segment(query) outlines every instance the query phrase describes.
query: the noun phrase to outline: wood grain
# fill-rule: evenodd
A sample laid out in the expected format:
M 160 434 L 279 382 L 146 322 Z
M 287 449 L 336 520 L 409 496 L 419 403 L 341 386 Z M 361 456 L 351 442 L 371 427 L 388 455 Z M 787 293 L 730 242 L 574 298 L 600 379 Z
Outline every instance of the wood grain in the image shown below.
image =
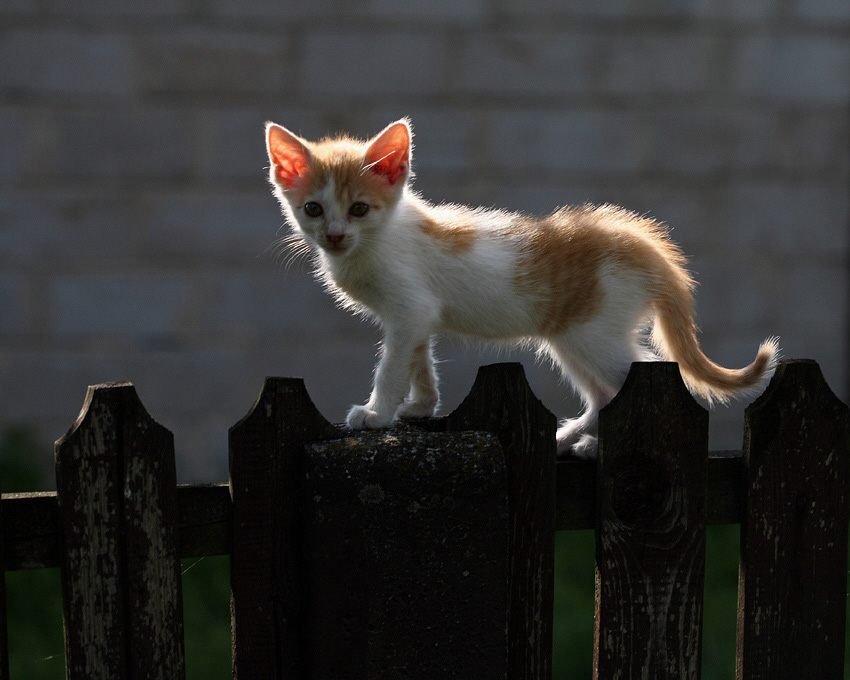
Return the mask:
M 847 580 L 848 492 L 850 461 L 850 422 L 847 408 L 828 388 L 815 361 L 793 361 L 780 364 L 766 393 L 746 410 L 744 461 L 746 497 L 742 525 L 738 633 L 738 680 L 838 680 L 844 677 L 845 607 Z
M 305 442 L 341 436 L 341 431 L 329 424 L 316 410 L 301 379 L 267 378 L 257 402 L 245 418 L 230 429 L 230 481 L 232 501 L 232 545 L 231 570 L 233 657 L 234 678 L 238 680 L 302 680 L 308 661 L 303 592 L 300 539 L 296 534 L 298 522 L 298 503 Z
M 708 415 L 687 392 L 675 363 L 634 364 L 620 393 L 603 411 L 600 418 L 598 480 L 596 611 L 594 678 L 608 680 L 616 678 L 668 678 L 699 680 L 700 668 L 705 541 L 704 513 L 705 473 L 708 433 Z
M 56 444 L 57 491 L 59 526 L 64 551 L 62 565 L 67 677 L 71 680 L 118 678 L 149 680 L 179 679 L 185 677 L 181 584 L 179 568 L 175 494 L 176 484 L 172 434 L 149 417 L 131 384 L 110 384 L 90 388 L 83 409 L 73 429 Z
M 497 436 L 504 452 L 508 483 L 510 541 L 508 552 L 511 562 L 510 582 L 511 586 L 508 634 L 510 660 L 508 677 L 529 680 L 548 680 L 551 676 L 553 600 L 554 596 L 555 441 L 556 419 L 534 395 L 526 380 L 522 366 L 516 362 L 481 367 L 469 394 L 456 410 L 444 419 L 448 431 L 476 430 L 490 432 Z

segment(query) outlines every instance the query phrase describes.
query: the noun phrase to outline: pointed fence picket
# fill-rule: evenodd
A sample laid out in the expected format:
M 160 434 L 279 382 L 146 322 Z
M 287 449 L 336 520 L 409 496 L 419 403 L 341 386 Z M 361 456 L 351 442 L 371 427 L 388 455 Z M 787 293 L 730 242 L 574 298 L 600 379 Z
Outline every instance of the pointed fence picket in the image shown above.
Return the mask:
M 79 419 L 56 447 L 57 493 L 4 494 L 0 506 L 0 560 L 5 570 L 61 566 L 65 617 L 67 678 L 184 678 L 180 558 L 230 554 L 234 672 L 237 680 L 323 680 L 327 678 L 496 678 L 546 680 L 551 677 L 553 532 L 593 528 L 598 538 L 594 678 L 699 678 L 706 524 L 741 523 L 737 680 L 840 679 L 844 671 L 850 417 L 812 361 L 782 362 L 765 393 L 747 409 L 743 452 L 707 452 L 707 414 L 686 391 L 674 363 L 635 364 L 621 392 L 600 416 L 599 461 L 554 460 L 554 418 L 530 392 L 520 366 L 498 365 L 482 368 L 470 394 L 454 413 L 382 432 L 353 433 L 323 420 L 299 379 L 269 378 L 250 413 L 230 430 L 230 484 L 176 486 L 172 434 L 151 419 L 129 383 L 91 387 Z M 8 678 L 4 582 L 0 579 L 0 680 Z

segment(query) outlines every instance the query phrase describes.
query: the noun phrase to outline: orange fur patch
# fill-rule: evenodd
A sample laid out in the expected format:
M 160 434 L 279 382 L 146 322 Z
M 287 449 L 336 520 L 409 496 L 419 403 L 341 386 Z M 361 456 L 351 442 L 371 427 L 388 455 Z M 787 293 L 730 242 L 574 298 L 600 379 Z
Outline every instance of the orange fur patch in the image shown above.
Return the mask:
M 599 280 L 600 266 L 609 261 L 647 274 L 651 291 L 656 278 L 669 273 L 669 264 L 680 265 L 683 259 L 677 247 L 667 239 L 666 232 L 658 222 L 609 205 L 597 207 L 586 205 L 575 208 L 564 208 L 543 219 L 516 218 L 510 231 L 520 233 L 522 254 L 513 283 L 520 292 L 536 299 L 538 327 L 541 336 L 550 337 L 563 332 L 573 324 L 589 320 L 601 306 L 603 293 Z
M 418 386 L 419 390 L 425 392 L 434 391 L 436 386 L 433 373 L 428 362 L 429 343 L 423 342 L 414 348 L 411 361 L 411 366 L 412 382 Z
M 447 211 L 437 219 L 425 215 L 419 223 L 419 227 L 425 234 L 444 245 L 451 251 L 457 253 L 471 250 L 476 239 L 476 230 L 472 223 L 459 218 Z
M 363 161 L 366 144 L 347 137 L 339 137 L 308 144 L 311 154 L 308 167 L 309 183 L 300 190 L 302 196 L 317 191 L 332 181 L 336 192 L 336 198 L 343 207 L 358 201 L 366 200 L 371 209 L 380 209 L 387 204 L 388 183 L 382 178 L 366 168 Z

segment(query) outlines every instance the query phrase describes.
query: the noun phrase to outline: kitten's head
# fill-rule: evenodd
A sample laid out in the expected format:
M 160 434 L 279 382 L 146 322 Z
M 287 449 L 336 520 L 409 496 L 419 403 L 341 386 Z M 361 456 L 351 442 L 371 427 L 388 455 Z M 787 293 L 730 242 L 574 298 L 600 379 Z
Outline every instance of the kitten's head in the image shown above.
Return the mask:
M 284 210 L 308 240 L 333 256 L 342 257 L 352 252 L 371 234 L 377 233 L 384 225 L 389 214 L 398 202 L 410 176 L 411 136 L 409 122 L 404 119 L 391 124 L 372 140 L 361 142 L 345 137 L 326 139 L 313 143 L 304 140 L 278 125 L 268 122 L 266 129 L 267 148 L 270 160 L 270 179 Z

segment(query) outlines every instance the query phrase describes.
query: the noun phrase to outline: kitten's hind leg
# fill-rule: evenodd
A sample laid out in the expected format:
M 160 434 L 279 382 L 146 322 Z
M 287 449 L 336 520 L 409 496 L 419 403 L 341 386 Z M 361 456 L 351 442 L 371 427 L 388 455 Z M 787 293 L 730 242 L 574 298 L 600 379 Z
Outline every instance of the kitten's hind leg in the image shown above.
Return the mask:
M 409 394 L 397 411 L 397 417 L 405 419 L 425 418 L 433 416 L 439 404 L 438 382 L 431 347 L 430 340 L 419 344 L 414 350 L 411 368 L 411 386 Z
M 585 399 L 585 409 L 579 417 L 563 420 L 556 434 L 558 455 L 564 455 L 571 454 L 577 457 L 591 459 L 596 458 L 597 450 L 598 418 L 599 412 L 603 406 L 607 404 L 610 398 L 603 397 L 601 392 L 589 398 L 587 394 L 583 395 Z
M 571 454 L 580 458 L 595 458 L 597 453 L 598 412 L 613 399 L 619 386 L 619 373 L 625 375 L 625 371 L 614 369 L 617 376 L 607 375 L 605 370 L 593 360 L 599 358 L 599 347 L 591 354 L 582 353 L 580 360 L 575 356 L 575 349 L 566 343 L 552 342 L 549 349 L 553 359 L 580 394 L 584 402 L 584 410 L 580 416 L 562 421 L 556 434 L 558 455 Z

